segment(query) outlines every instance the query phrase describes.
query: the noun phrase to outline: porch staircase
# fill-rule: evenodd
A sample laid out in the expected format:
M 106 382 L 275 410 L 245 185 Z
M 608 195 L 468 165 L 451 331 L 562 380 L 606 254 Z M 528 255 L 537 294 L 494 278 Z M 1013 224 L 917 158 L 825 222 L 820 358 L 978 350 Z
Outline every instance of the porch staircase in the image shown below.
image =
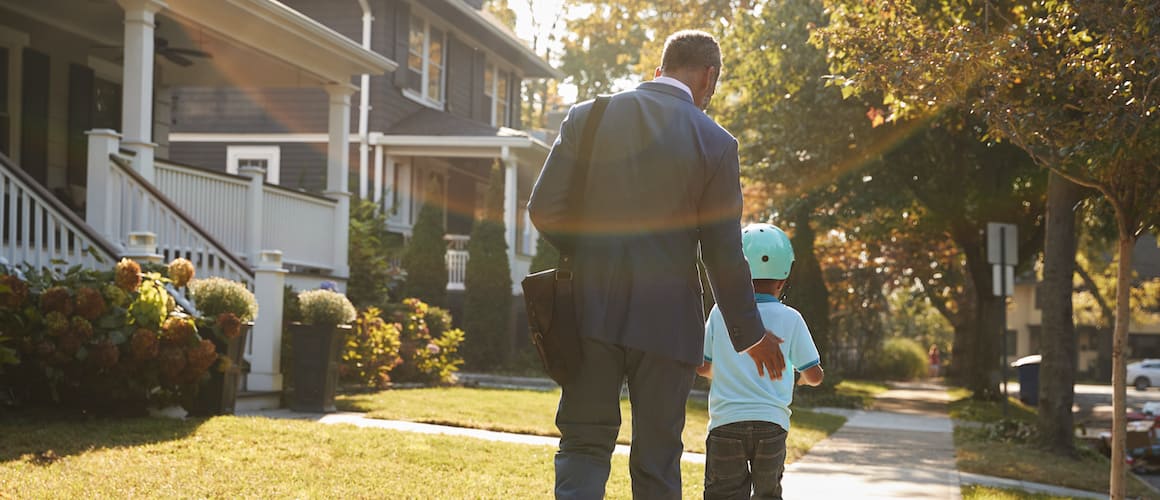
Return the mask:
M 0 154 L 0 191 L 3 195 L 0 201 L 0 259 L 11 265 L 29 264 L 37 268 L 49 268 L 60 271 L 77 264 L 87 268 L 111 267 L 121 252 L 119 247 L 97 232 L 62 202 L 5 155 Z

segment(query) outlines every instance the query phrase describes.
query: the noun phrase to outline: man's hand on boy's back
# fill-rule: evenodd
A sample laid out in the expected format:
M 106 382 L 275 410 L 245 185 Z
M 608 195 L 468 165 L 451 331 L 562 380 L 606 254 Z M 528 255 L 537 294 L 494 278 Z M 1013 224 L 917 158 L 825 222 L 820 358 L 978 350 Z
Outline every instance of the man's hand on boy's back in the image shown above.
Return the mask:
M 779 345 L 784 341 L 766 329 L 764 337 L 756 344 L 746 351 L 752 358 L 757 367 L 758 372 L 760 376 L 767 376 L 772 380 L 781 380 L 785 367 L 785 359 Z

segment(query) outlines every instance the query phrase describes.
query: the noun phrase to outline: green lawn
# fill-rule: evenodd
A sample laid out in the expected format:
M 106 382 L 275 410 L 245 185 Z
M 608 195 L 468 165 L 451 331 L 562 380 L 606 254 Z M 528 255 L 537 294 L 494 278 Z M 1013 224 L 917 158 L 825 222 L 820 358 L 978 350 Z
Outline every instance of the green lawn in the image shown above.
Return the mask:
M 1073 458 L 1042 450 L 1031 444 L 999 441 L 987 438 L 985 429 L 978 428 L 957 427 L 954 432 L 957 467 L 960 471 L 1048 484 L 1096 492 L 1108 492 L 1110 464 L 1108 459 L 1093 452 L 1081 452 L 1078 457 Z M 1129 473 L 1128 490 L 1129 496 L 1144 498 L 1156 498 L 1156 493 L 1143 484 L 1135 475 Z
M 1069 500 L 1073 497 L 1065 497 L 1036 493 L 1032 493 L 1019 490 L 1001 489 L 975 485 L 964 485 L 961 489 L 963 500 Z
M 951 418 L 961 420 L 979 422 L 992 422 L 1003 418 L 1003 409 L 1001 401 L 978 401 L 970 398 L 970 392 L 961 388 L 953 388 L 948 390 L 952 401 L 949 406 L 949 414 Z M 1021 402 L 1018 398 L 1008 397 L 1007 418 L 1032 423 L 1037 419 L 1037 409 Z
M 0 498 L 477 498 L 550 498 L 554 448 L 491 442 L 473 439 L 260 418 L 220 417 L 207 420 L 133 419 L 48 422 L 38 419 L 0 419 Z M 608 491 L 609 498 L 630 498 L 627 457 L 615 456 Z M 683 464 L 684 498 L 701 498 L 702 465 Z
M 448 387 L 383 391 L 372 394 L 341 396 L 337 402 L 339 409 L 366 412 L 373 418 L 422 422 L 548 436 L 559 436 L 554 420 L 560 391 L 541 391 Z M 844 422 L 844 418 L 795 408 L 791 420 L 791 427 L 787 444 L 787 463 L 793 462 L 816 443 L 838 429 Z M 703 452 L 708 420 L 706 403 L 691 400 L 687 405 L 686 422 L 683 440 L 688 451 Z M 631 435 L 631 413 L 627 399 L 622 401 L 622 425 L 617 442 L 628 445 Z

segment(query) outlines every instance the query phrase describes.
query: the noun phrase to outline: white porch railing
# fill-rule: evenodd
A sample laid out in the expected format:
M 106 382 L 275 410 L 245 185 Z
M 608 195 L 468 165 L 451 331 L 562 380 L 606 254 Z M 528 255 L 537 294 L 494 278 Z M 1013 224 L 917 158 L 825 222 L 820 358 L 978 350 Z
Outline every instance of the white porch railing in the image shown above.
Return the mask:
M 238 176 L 157 160 L 156 165 L 157 187 L 235 254 L 252 259 L 263 249 L 280 249 L 283 253 L 283 263 L 294 266 L 331 270 L 335 269 L 334 245 L 337 201 L 264 183 L 260 171 L 245 172 L 246 176 Z
M 111 267 L 118 252 L 117 248 L 99 235 L 95 234 L 84 222 L 38 183 L 5 156 L 0 154 L 0 224 L 3 230 L 0 236 L 0 257 L 13 265 L 28 264 L 38 268 L 51 268 L 59 270 L 78 264 L 88 268 L 102 269 Z
M 247 213 L 246 198 L 249 182 L 246 178 L 215 173 L 155 160 L 156 187 L 180 208 L 196 220 L 220 242 L 237 255 L 245 255 L 245 224 L 241 214 Z
M 446 259 L 448 271 L 448 290 L 465 290 L 465 280 L 468 257 L 468 252 L 467 248 L 471 237 L 467 235 L 453 235 L 449 234 L 444 237 L 447 243 Z
M 249 283 L 253 282 L 253 274 L 247 265 L 179 208 L 173 205 L 164 194 L 139 176 L 129 164 L 130 160 L 114 155 L 107 176 L 106 192 L 112 202 L 108 206 L 108 233 L 126 239 L 120 242 L 123 247 L 128 246 L 127 236 L 132 232 L 145 230 L 155 234 L 158 253 L 164 262 L 179 257 L 189 259 L 199 271 L 200 276 L 218 276 L 237 281 Z M 89 190 L 100 189 L 100 186 L 89 185 Z
M 336 201 L 269 185 L 264 185 L 263 208 L 262 247 L 283 249 L 284 262 L 294 265 L 325 269 L 335 268 L 334 241 L 336 237 L 335 212 L 339 208 Z

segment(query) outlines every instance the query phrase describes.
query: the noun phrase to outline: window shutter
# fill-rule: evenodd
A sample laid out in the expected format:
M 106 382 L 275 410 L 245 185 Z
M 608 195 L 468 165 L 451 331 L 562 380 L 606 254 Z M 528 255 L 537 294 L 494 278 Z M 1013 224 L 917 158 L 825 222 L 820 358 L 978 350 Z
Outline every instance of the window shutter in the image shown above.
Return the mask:
M 410 6 L 404 2 L 396 2 L 395 17 L 395 48 L 394 57 L 395 61 L 399 63 L 399 67 L 394 73 L 394 82 L 397 87 L 405 89 L 408 85 L 408 76 L 410 72 L 407 68 L 407 64 L 409 45 L 410 23 Z
M 509 118 L 510 127 L 517 130 L 523 129 L 522 122 L 522 113 L 521 90 L 522 82 L 519 75 L 513 72 L 509 74 L 509 92 L 508 107 L 510 119 Z
M 476 90 L 473 93 L 472 118 L 482 122 L 488 123 L 490 118 L 489 107 L 491 102 L 487 95 L 484 87 L 485 69 L 487 62 L 485 53 L 481 50 L 475 50 L 473 58 L 473 65 L 471 78 L 474 83 L 472 87 Z

